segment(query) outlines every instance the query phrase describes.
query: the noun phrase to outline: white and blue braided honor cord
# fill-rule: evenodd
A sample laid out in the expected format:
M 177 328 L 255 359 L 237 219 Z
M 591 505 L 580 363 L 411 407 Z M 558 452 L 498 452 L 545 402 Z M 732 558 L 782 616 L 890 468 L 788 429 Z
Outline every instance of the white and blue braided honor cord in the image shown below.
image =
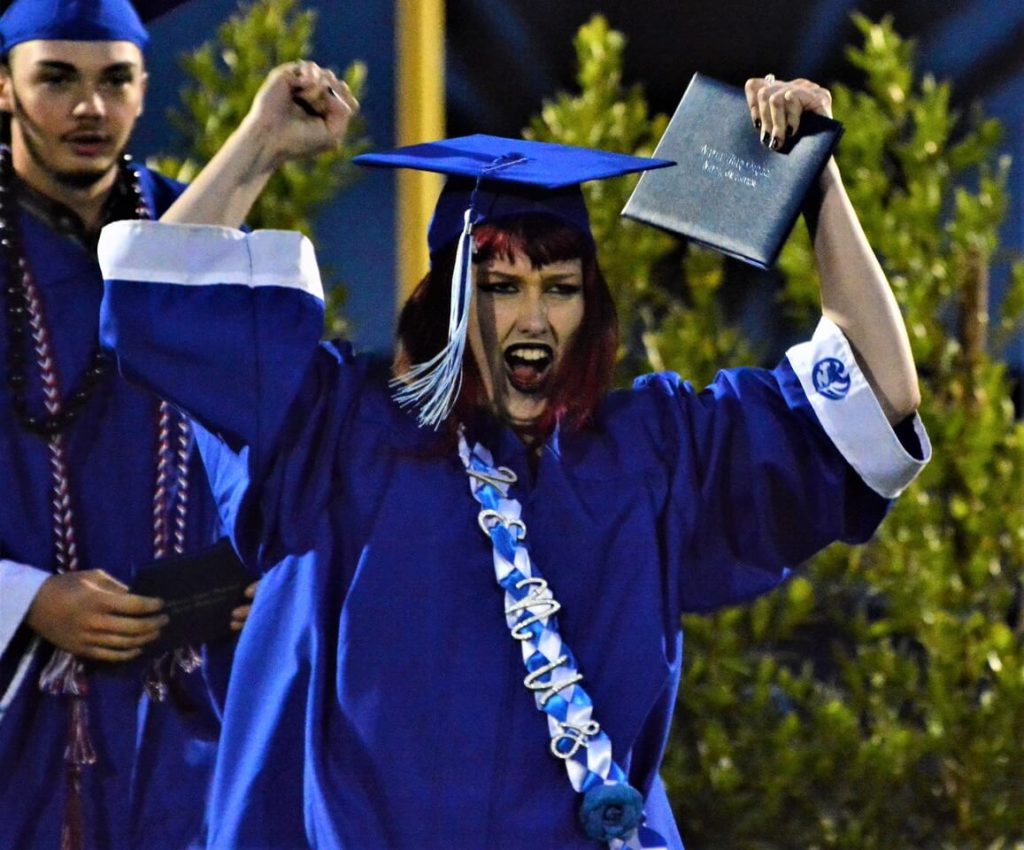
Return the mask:
M 522 542 L 526 534 L 519 501 L 509 497 L 509 486 L 517 481 L 514 472 L 503 467 L 495 468 L 491 453 L 478 443 L 472 450 L 461 433 L 459 450 L 469 478 L 472 494 L 481 507 L 478 524 L 492 541 L 496 579 L 505 594 L 505 616 L 511 636 L 520 643 L 526 672 L 524 686 L 533 694 L 537 709 L 546 715 L 550 740 L 549 751 L 564 763 L 573 789 L 584 795 L 603 786 L 624 786 L 628 791 L 628 777 L 613 758 L 611 741 L 595 718 L 593 702 L 585 690 L 574 654 L 561 638 L 556 615 L 561 607 Z M 642 814 L 637 825 L 625 831 L 613 828 L 603 836 L 611 850 L 666 850 L 666 841 L 654 831 L 642 825 Z

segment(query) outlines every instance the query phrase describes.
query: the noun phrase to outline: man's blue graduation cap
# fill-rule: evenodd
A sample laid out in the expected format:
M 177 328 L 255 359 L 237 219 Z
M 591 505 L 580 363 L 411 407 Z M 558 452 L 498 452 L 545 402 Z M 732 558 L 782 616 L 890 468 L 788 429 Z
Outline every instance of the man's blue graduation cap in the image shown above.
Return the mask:
M 472 228 L 478 224 L 529 215 L 547 215 L 592 237 L 580 183 L 673 165 L 674 162 L 541 142 L 497 137 L 479 134 L 400 148 L 389 152 L 362 154 L 353 161 L 363 165 L 411 169 L 440 173 L 448 176 L 428 231 L 428 244 L 432 255 L 459 240 L 452 283 L 448 345 L 428 362 L 414 365 L 407 374 L 394 379 L 398 403 L 418 406 L 420 423 L 436 427 L 449 415 L 461 385 L 462 363 L 472 292 Z
M 188 0 L 138 0 L 134 4 L 128 0 L 14 0 L 0 18 L 0 55 L 5 55 L 15 46 L 23 42 L 37 40 L 100 41 L 129 41 L 144 51 L 149 39 L 144 23 L 180 5 Z

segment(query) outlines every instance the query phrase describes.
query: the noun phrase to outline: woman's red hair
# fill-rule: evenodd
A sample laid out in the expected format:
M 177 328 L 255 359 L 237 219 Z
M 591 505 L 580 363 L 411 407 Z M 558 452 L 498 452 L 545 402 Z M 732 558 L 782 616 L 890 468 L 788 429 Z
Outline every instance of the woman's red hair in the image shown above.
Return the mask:
M 582 321 L 551 382 L 552 390 L 543 420 L 537 424 L 539 432 L 546 435 L 557 421 L 574 428 L 583 427 L 590 419 L 611 383 L 618 341 L 618 323 L 613 300 L 597 262 L 593 243 L 590 236 L 546 216 L 528 216 L 479 225 L 474 231 L 475 248 L 473 262 L 477 266 L 497 257 L 512 261 L 517 253 L 528 258 L 534 267 L 579 258 L 582 264 L 584 309 Z M 404 306 L 399 316 L 394 374 L 402 376 L 413 364 L 427 361 L 446 345 L 450 294 L 456 248 L 455 244 L 432 257 L 432 266 Z M 476 364 L 468 349 L 462 368 L 462 386 L 449 423 L 472 421 L 479 410 L 488 408 L 489 402 Z

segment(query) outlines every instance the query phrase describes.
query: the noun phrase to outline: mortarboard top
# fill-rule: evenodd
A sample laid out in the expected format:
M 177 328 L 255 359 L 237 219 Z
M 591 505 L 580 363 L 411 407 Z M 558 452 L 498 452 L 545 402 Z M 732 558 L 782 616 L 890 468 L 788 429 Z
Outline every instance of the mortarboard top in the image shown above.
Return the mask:
M 14 46 L 23 42 L 37 40 L 101 41 L 129 41 L 144 50 L 148 42 L 148 34 L 143 24 L 188 1 L 186 0 L 114 0 L 14 0 L 10 3 L 1 4 L 5 9 L 0 20 L 0 55 L 6 55 Z
M 431 255 L 457 241 L 457 248 L 451 285 L 448 342 L 432 359 L 415 365 L 392 381 L 397 403 L 417 408 L 421 425 L 437 428 L 453 409 L 461 384 L 469 313 L 473 295 L 472 274 L 472 228 L 477 224 L 526 215 L 548 215 L 575 228 L 592 239 L 580 183 L 673 165 L 671 161 L 646 158 L 555 144 L 482 135 L 474 135 L 357 156 L 354 161 L 364 165 L 422 170 L 444 174 L 449 177 L 437 203 L 427 237 Z
M 143 22 L 147 23 L 154 20 L 190 1 L 188 0 L 131 0 Z
M 669 165 L 673 162 L 556 144 L 479 134 L 404 147 L 388 152 L 362 154 L 353 161 L 363 165 L 420 170 L 444 174 L 449 178 L 437 204 L 428 235 L 431 254 L 450 244 L 462 233 L 466 211 L 471 209 L 473 224 L 530 214 L 548 214 L 590 235 L 589 219 L 579 186 L 583 182 L 610 178 Z

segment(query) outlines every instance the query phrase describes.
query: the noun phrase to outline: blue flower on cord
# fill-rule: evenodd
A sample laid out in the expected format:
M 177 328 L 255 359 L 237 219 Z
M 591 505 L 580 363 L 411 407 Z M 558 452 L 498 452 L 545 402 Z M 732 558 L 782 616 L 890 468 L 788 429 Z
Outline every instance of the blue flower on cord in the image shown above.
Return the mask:
M 600 841 L 608 842 L 613 839 L 623 839 L 640 825 L 643 815 L 643 799 L 639 792 L 627 783 L 597 785 L 585 793 L 580 807 L 579 818 L 588 837 Z

